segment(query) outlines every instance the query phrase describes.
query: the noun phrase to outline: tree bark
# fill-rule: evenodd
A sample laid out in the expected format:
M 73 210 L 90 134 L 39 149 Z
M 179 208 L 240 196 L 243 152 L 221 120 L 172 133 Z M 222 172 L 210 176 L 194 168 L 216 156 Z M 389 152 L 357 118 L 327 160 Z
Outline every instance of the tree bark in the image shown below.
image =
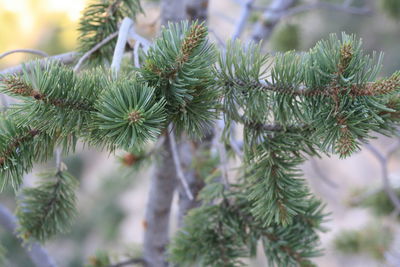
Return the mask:
M 161 267 L 168 266 L 166 259 L 166 247 L 169 242 L 169 226 L 171 205 L 174 191 L 176 187 L 177 177 L 173 159 L 168 138 L 166 138 L 160 156 L 155 165 L 155 169 L 150 188 L 144 224 L 145 230 L 144 236 L 143 253 L 146 265 L 150 267 Z M 161 24 L 165 26 L 170 22 L 178 22 L 186 18 L 184 0 L 162 0 L 161 5 Z
M 251 36 L 251 40 L 257 43 L 261 41 L 261 40 L 265 40 L 269 39 L 274 30 L 276 26 L 279 22 L 283 13 L 290 7 L 298 1 L 296 0 L 273 0 L 271 4 L 263 14 L 261 19 L 255 26 Z
M 176 185 L 176 172 L 170 148 L 169 140 L 167 137 L 163 145 L 162 149 L 159 154 L 160 158 L 157 160 L 152 181 L 151 183 L 146 212 L 146 218 L 144 222 L 145 231 L 144 236 L 143 253 L 147 266 L 154 267 L 168 266 L 165 257 L 166 247 L 169 241 L 169 230 L 170 212 L 173 195 Z

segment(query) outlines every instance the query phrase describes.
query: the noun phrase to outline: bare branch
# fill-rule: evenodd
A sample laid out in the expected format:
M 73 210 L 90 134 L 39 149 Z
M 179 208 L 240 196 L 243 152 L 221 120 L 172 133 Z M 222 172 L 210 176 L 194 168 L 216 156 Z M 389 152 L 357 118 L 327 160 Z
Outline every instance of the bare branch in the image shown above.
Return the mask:
M 130 30 L 133 25 L 133 20 L 127 17 L 125 18 L 124 18 L 121 24 L 118 34 L 118 38 L 117 43 L 115 47 L 111 68 L 115 75 L 119 72 L 120 66 L 127 42 L 128 38 L 128 34 Z
M 170 124 L 168 128 L 169 134 L 168 132 L 172 155 L 174 162 L 177 175 L 189 199 L 192 200 L 194 199 L 193 195 L 190 189 L 185 177 L 183 173 L 181 162 L 178 152 L 175 137 L 172 126 L 172 124 Z
M 11 50 L 4 53 L 0 54 L 0 59 L 1 59 L 11 54 L 18 53 L 28 53 L 38 55 L 44 57 L 48 57 L 49 55 L 45 52 L 40 50 L 32 49 L 14 49 L 16 50 Z
M 83 63 L 95 52 L 110 41 L 118 36 L 118 32 L 115 32 L 113 33 L 104 39 L 87 52 L 81 57 L 77 63 L 74 68 L 74 71 L 77 72 L 80 68 Z
M 38 267 L 56 267 L 55 261 L 53 260 L 47 252 L 40 244 L 36 242 L 32 242 L 26 243 L 17 236 L 16 237 L 21 241 L 22 245 L 25 249 L 26 252 L 34 264 Z M 17 228 L 17 219 L 7 208 L 0 204 L 0 223 L 4 228 L 6 230 L 11 233 L 16 234 Z
M 74 62 L 77 57 L 78 53 L 76 52 L 68 52 L 61 54 L 57 55 L 48 57 L 40 60 L 39 62 L 42 64 L 49 60 L 53 60 L 58 61 L 64 64 L 70 64 Z M 23 64 L 17 66 L 8 68 L 1 71 L 0 70 L 0 75 L 15 74 L 19 74 L 23 72 Z M 34 65 L 34 64 L 35 63 L 32 62 L 25 64 L 24 65 L 27 70 L 31 69 Z

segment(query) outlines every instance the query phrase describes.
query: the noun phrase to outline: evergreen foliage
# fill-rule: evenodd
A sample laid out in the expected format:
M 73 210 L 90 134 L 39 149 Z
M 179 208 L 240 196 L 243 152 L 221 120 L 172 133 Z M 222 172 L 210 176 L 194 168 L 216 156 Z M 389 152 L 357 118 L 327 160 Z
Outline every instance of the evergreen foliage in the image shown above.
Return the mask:
M 100 1 L 96 1 L 92 3 L 85 9 L 81 18 L 79 30 L 80 34 L 79 39 L 79 51 L 83 53 L 88 51 L 104 39 L 118 30 L 118 23 L 121 22 L 124 17 L 129 17 L 135 20 L 136 14 L 143 12 L 139 0 L 102 0 Z M 89 63 L 95 66 L 106 62 L 110 63 L 112 58 L 113 52 L 116 43 L 115 39 L 107 43 L 107 45 L 103 46 L 92 54 L 89 59 Z
M 9 184 L 16 190 L 22 182 L 22 177 L 24 173 L 31 171 L 32 167 L 34 161 L 43 161 L 49 158 L 53 154 L 54 140 L 42 132 L 34 128 L 26 127 L 18 127 L 12 119 L 7 115 L 1 116 L 0 125 L 0 170 L 1 180 L 0 184 L 2 189 Z
M 400 2 L 396 0 L 382 0 L 381 3 L 381 5 L 384 11 L 392 18 L 398 20 L 400 19 Z
M 393 230 L 389 227 L 378 224 L 368 224 L 360 229 L 354 230 L 346 230 L 339 233 L 334 240 L 334 245 L 336 249 L 341 252 L 346 254 L 351 253 L 358 253 L 356 254 L 364 253 L 378 260 L 384 260 L 384 252 L 388 250 L 393 240 Z
M 24 188 L 18 201 L 17 215 L 20 225 L 19 232 L 24 239 L 33 238 L 39 241 L 44 242 L 57 233 L 63 232 L 68 229 L 75 214 L 75 190 L 77 186 L 77 180 L 65 171 L 56 171 L 41 174 L 39 185 L 33 188 Z
M 214 78 L 212 74 L 212 66 L 215 61 L 216 55 L 214 46 L 210 44 L 207 38 L 207 30 L 203 24 L 194 23 L 190 25 L 186 22 L 179 24 L 174 24 L 170 23 L 167 28 L 163 28 L 160 36 L 155 42 L 148 52 L 146 63 L 140 71 L 142 78 L 152 86 L 156 87 L 156 94 L 158 98 L 165 98 L 167 102 L 166 109 L 168 110 L 169 118 L 174 124 L 178 132 L 184 131 L 193 137 L 201 136 L 211 129 L 213 121 L 216 117 L 215 107 L 218 102 L 218 91 L 213 89 Z

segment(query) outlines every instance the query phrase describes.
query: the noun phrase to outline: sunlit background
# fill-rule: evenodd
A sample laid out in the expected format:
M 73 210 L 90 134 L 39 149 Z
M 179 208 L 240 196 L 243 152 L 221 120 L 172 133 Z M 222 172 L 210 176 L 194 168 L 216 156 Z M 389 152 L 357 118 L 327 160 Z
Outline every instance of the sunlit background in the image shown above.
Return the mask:
M 49 54 L 55 54 L 67 51 L 73 50 L 76 46 L 78 34 L 77 27 L 80 14 L 85 5 L 86 0 L 70 0 L 66 1 L 54 0 L 0 0 L 0 51 L 5 51 L 20 48 L 35 48 L 45 51 Z M 15 54 L 0 61 L 0 67 L 3 67 L 15 64 L 27 56 L 23 54 Z

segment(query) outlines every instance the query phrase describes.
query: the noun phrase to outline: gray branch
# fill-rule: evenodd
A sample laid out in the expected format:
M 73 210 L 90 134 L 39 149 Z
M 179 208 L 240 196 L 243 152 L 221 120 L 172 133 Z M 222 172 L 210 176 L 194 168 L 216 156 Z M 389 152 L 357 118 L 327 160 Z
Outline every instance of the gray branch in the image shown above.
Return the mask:
M 163 149 L 159 154 L 160 158 L 157 159 L 153 176 L 151 182 L 146 211 L 143 251 L 144 258 L 149 267 L 156 266 L 167 266 L 165 255 L 166 247 L 169 241 L 169 231 L 170 211 L 173 195 L 177 181 L 176 176 L 176 172 L 170 148 L 169 140 L 167 137 L 163 145 Z
M 40 267 L 57 267 L 54 261 L 43 247 L 39 243 L 35 242 L 30 242 L 26 244 L 21 241 L 26 252 L 31 260 L 35 266 Z M 0 205 L 0 225 L 7 231 L 11 233 L 16 234 L 17 226 L 17 220 L 15 216 L 4 206 Z M 21 238 L 16 237 L 19 239 Z
M 297 0 L 273 0 L 269 7 L 265 11 L 262 16 L 261 20 L 256 24 L 254 28 L 251 36 L 251 40 L 258 43 L 262 40 L 269 39 L 275 27 L 280 21 L 282 16 L 291 6 L 297 2 Z
M 53 60 L 58 61 L 66 65 L 71 64 L 75 61 L 79 53 L 75 52 L 68 52 L 61 54 L 52 56 L 39 60 L 40 63 L 43 64 L 48 60 Z M 0 75 L 14 74 L 18 74 L 22 73 L 23 69 L 23 65 L 24 65 L 27 70 L 31 69 L 34 65 L 34 61 L 29 63 L 23 64 L 20 65 L 1 70 Z
M 44 57 L 48 57 L 48 54 L 43 51 L 34 49 L 16 49 L 14 50 L 8 51 L 4 53 L 0 54 L 0 59 L 1 59 L 11 54 L 18 53 L 28 53 L 38 55 Z

